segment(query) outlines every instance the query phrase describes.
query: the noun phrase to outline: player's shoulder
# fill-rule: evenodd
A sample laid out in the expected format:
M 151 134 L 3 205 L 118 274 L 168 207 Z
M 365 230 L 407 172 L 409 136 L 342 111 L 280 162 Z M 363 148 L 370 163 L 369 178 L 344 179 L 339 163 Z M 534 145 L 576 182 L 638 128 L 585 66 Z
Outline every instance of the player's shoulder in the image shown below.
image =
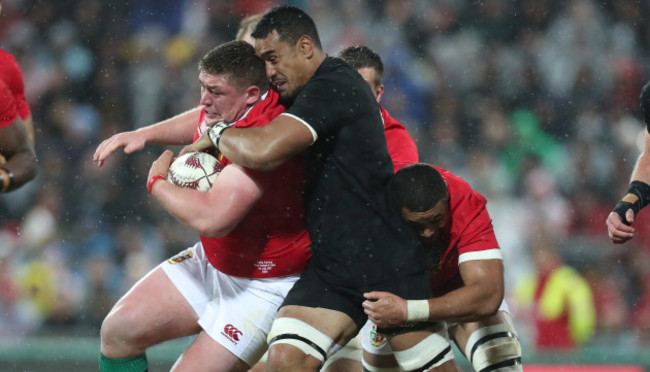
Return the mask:
M 379 106 L 382 118 L 383 119 L 386 130 L 397 129 L 401 130 L 406 131 L 406 127 L 396 119 L 395 118 L 391 116 L 390 112 L 384 108 L 380 103 Z
M 3 69 L 11 71 L 15 73 L 19 73 L 20 71 L 17 61 L 14 55 L 1 48 L 0 49 L 0 65 Z
M 2 48 L 0 48 L 0 61 L 15 61 L 15 57 L 10 53 L 4 49 Z
M 8 105 L 14 103 L 14 96 L 8 84 L 1 79 L 0 80 L 0 103 L 4 103 Z
M 474 189 L 466 180 L 446 169 L 431 165 L 439 172 L 448 185 L 449 192 L 451 199 L 454 199 L 479 205 L 485 205 L 487 201 L 485 197 L 479 192 Z
M 316 71 L 314 75 L 314 80 L 325 80 L 335 84 L 357 84 L 359 79 L 361 78 L 357 71 L 346 62 L 339 58 L 328 56 L 321 64 Z M 361 81 L 366 82 L 361 79 Z
M 246 116 L 238 120 L 233 126 L 240 128 L 265 126 L 267 124 L 273 119 L 285 111 L 285 107 L 279 103 L 279 94 L 273 90 L 269 90 L 268 92 L 264 93 L 263 97 L 252 107 L 250 109 Z

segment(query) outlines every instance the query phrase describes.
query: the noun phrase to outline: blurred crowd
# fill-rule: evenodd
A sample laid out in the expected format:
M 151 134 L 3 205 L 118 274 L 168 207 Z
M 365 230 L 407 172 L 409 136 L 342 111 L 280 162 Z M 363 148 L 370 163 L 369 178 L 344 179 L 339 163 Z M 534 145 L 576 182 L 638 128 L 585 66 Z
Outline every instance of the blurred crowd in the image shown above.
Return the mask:
M 630 171 L 641 149 L 644 125 L 638 106 L 639 91 L 650 75 L 650 3 L 632 0 L 594 1 L 483 0 L 297 0 L 287 2 L 305 9 L 316 21 L 326 53 L 334 55 L 347 46 L 363 43 L 379 53 L 385 64 L 383 105 L 408 128 L 419 147 L 421 160 L 452 170 L 485 195 L 505 259 L 507 296 L 524 343 L 533 339 L 530 316 L 519 312 L 513 289 L 523 277 L 538 270 L 533 253 L 549 245 L 590 284 L 597 318 L 594 335 L 587 343 L 647 347 L 650 342 L 650 213 L 643 209 L 636 223 L 638 237 L 618 247 L 608 241 L 604 219 L 627 187 Z M 114 302 L 138 279 L 165 258 L 188 246 L 199 237 L 169 216 L 146 192 L 147 170 L 163 149 L 154 145 L 128 157 L 118 151 L 100 169 L 91 159 L 97 144 L 114 133 L 140 128 L 198 105 L 197 62 L 210 48 L 235 37 L 239 21 L 245 16 L 265 10 L 280 2 L 247 0 L 219 1 L 197 0 L 75 1 L 3 0 L 0 18 L 0 46 L 15 55 L 24 75 L 28 100 L 33 113 L 40 171 L 36 180 L 19 190 L 0 197 L 0 311 L 7 319 L 0 322 L 0 337 L 28 336 L 55 327 L 96 335 L 101 321 Z

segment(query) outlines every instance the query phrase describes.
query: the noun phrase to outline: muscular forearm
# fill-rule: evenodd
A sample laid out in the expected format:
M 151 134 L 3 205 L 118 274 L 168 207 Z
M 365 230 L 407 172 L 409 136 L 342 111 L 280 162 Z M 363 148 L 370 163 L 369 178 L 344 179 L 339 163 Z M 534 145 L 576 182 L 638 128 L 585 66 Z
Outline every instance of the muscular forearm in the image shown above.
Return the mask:
M 211 204 L 208 193 L 203 193 L 177 187 L 166 181 L 157 181 L 152 188 L 152 194 L 174 218 L 187 227 L 209 237 L 218 237 L 227 235 L 231 231 L 232 231 L 239 221 L 228 220 L 223 213 L 215 213 L 214 209 L 209 207 Z
M 200 115 L 200 106 L 163 121 L 138 129 L 137 132 L 141 132 L 146 137 L 146 143 L 151 144 L 184 145 L 191 143 L 199 121 Z
M 646 149 L 642 152 L 637 161 L 631 175 L 631 181 L 641 181 L 647 184 L 650 184 L 650 149 L 646 145 Z
M 309 146 L 314 142 L 314 137 L 308 128 L 296 120 L 281 114 L 267 125 L 262 127 L 248 128 L 230 128 L 224 131 L 219 142 L 219 150 L 232 162 L 251 169 L 264 170 L 270 170 L 274 169 Z
M 236 128 L 230 128 L 224 132 L 219 144 L 219 151 L 234 163 L 251 169 L 262 170 L 273 170 L 289 158 L 293 154 L 288 154 L 283 152 L 275 138 L 265 134 L 264 127 L 242 129 Z
M 0 189 L 3 189 L 3 185 L 8 184 L 8 188 L 4 190 L 6 192 L 14 190 L 18 188 L 34 178 L 37 173 L 37 168 L 36 157 L 32 149 L 27 149 L 25 150 L 14 154 L 7 160 L 8 161 L 0 166 L 4 169 L 4 171 L 0 171 L 2 179 L 0 182 Z M 9 181 L 9 171 L 13 175 L 11 181 Z
M 503 299 L 503 292 L 496 288 L 487 289 L 480 286 L 465 286 L 453 291 L 452 291 L 441 297 L 429 299 L 429 320 L 434 321 L 461 322 L 466 322 L 477 321 L 487 316 L 495 315 Z

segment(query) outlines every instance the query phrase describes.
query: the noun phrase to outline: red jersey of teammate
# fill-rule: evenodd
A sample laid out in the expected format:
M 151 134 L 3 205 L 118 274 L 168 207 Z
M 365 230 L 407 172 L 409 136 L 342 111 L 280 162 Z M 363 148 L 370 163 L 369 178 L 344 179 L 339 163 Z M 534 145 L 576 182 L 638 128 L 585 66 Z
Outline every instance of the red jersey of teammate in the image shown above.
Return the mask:
M 264 278 L 284 276 L 300 273 L 304 270 L 310 255 L 310 247 L 311 243 L 306 225 L 304 213 L 303 187 L 304 171 L 301 157 L 295 157 L 273 171 L 264 172 L 245 169 L 248 174 L 260 184 L 265 193 L 261 198 L 232 232 L 226 236 L 218 238 L 200 237 L 209 262 L 218 270 L 229 275 L 252 278 Z M 278 103 L 278 94 L 270 90 L 266 97 L 248 111 L 243 118 L 235 123 L 234 127 L 255 127 L 265 125 L 286 109 Z M 194 139 L 195 141 L 205 128 L 203 124 L 205 117 L 202 110 L 199 128 Z M 231 163 L 227 158 L 219 157 L 223 167 Z
M 14 122 L 17 118 L 18 114 L 14 100 L 13 94 L 4 82 L 0 79 L 0 128 L 6 127 Z
M 405 127 L 395 119 L 380 105 L 379 105 L 384 123 L 387 146 L 396 172 L 401 168 L 407 165 L 419 162 L 419 156 L 417 148 L 414 141 L 407 131 Z
M 4 81 L 9 88 L 13 95 L 15 104 L 19 114 L 22 119 L 27 118 L 30 114 L 30 109 L 27 103 L 23 78 L 20 68 L 13 55 L 0 48 L 0 80 Z
M 430 275 L 430 281 L 434 295 L 439 296 L 464 286 L 457 266 L 462 262 L 479 259 L 502 259 L 501 252 L 493 230 L 492 221 L 486 208 L 486 199 L 461 178 L 446 170 L 434 166 L 440 173 L 448 185 L 451 219 L 451 225 L 447 235 L 449 240 L 444 243 L 447 247 L 438 267 L 433 269 Z

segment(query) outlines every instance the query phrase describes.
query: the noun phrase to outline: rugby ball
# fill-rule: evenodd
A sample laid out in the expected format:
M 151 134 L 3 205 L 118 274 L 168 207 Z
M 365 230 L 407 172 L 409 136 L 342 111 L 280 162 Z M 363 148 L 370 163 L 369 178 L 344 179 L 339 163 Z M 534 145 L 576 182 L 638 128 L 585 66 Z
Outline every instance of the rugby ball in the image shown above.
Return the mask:
M 222 169 L 221 165 L 217 158 L 207 153 L 201 152 L 189 152 L 175 159 L 170 166 L 168 173 L 167 180 L 177 186 L 204 192 L 208 192 Z

